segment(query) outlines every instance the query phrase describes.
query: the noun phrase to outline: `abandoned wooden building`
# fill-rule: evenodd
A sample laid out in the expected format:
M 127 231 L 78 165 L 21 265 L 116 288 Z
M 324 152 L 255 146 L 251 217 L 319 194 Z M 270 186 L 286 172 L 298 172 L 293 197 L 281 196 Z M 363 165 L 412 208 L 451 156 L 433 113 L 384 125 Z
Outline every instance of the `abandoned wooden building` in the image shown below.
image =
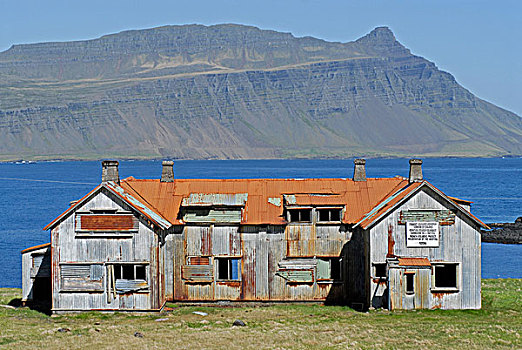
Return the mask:
M 86 310 L 118 310 L 139 311 L 160 310 L 167 301 L 207 302 L 224 300 L 235 301 L 321 301 L 350 305 L 355 308 L 383 307 L 390 309 L 437 308 L 448 309 L 476 309 L 481 307 L 481 242 L 479 228 L 486 225 L 470 213 L 470 202 L 447 196 L 422 177 L 421 160 L 410 159 L 410 177 L 367 178 L 364 159 L 356 159 L 352 179 L 231 179 L 225 180 L 175 179 L 172 161 L 163 162 L 161 179 L 136 179 L 132 177 L 120 180 L 117 161 L 102 161 L 102 182 L 45 227 L 51 234 L 51 244 L 23 250 L 23 301 L 29 302 L 42 293 L 36 289 L 49 288 L 54 312 Z

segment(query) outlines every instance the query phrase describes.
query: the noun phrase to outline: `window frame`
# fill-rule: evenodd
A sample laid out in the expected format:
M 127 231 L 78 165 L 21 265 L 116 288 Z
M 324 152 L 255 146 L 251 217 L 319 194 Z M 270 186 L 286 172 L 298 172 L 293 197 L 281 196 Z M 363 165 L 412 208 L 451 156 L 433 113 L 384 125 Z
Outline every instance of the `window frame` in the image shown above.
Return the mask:
M 286 214 L 287 222 L 290 223 L 305 223 L 309 224 L 313 222 L 313 207 L 297 207 L 291 206 L 293 207 L 287 207 L 286 210 Z M 302 220 L 302 215 L 300 214 L 304 211 L 306 211 L 309 213 L 308 218 L 308 220 Z M 294 214 L 291 213 L 297 211 L 298 213 L 298 220 L 293 220 Z
M 332 206 L 322 207 L 318 206 L 320 207 L 315 207 L 316 217 L 316 222 L 320 224 L 326 224 L 333 223 L 337 224 L 342 222 L 343 214 L 343 207 Z M 321 212 L 328 210 L 328 219 L 327 221 L 323 220 L 321 220 Z M 334 211 L 338 211 L 339 216 L 339 220 L 332 220 L 332 212 Z
M 385 262 L 375 262 L 373 263 L 372 264 L 372 278 L 383 280 L 387 280 L 388 270 L 387 265 L 389 265 Z M 379 267 L 383 267 L 384 269 L 384 276 L 379 276 L 377 273 L 377 268 Z
M 213 258 L 214 262 L 215 276 L 215 282 L 239 282 L 242 280 L 242 276 L 241 272 L 242 268 L 242 256 L 217 256 Z M 227 262 L 227 278 L 220 278 L 220 268 L 223 260 Z M 237 279 L 231 278 L 233 273 L 232 261 L 237 261 Z
M 324 256 L 322 257 L 317 257 L 316 260 L 318 261 L 320 260 L 329 263 L 329 278 L 319 278 L 319 274 L 317 271 L 317 263 L 316 268 L 315 278 L 317 283 L 344 283 L 343 274 L 343 261 L 342 257 L 334 256 L 335 257 L 329 256 Z M 332 268 L 334 261 L 338 266 L 338 272 L 339 276 L 336 279 L 332 274 L 333 269 Z
M 460 279 L 461 275 L 461 262 L 432 262 L 432 282 L 431 291 L 436 292 L 459 292 L 461 283 Z M 437 280 L 437 268 L 440 267 L 450 266 L 454 266 L 455 270 L 455 286 L 437 286 L 436 282 Z
M 141 281 L 149 282 L 149 271 L 148 267 L 150 264 L 146 262 L 110 262 L 105 265 L 109 265 L 113 266 L 115 276 L 115 280 Z M 123 278 L 123 272 L 124 274 L 123 268 L 124 266 L 128 267 L 129 266 L 133 266 L 133 277 L 135 277 L 131 279 L 127 278 Z M 140 278 L 136 278 L 137 274 L 137 267 L 142 267 L 144 268 L 145 278 L 143 279 Z M 120 268 L 120 272 L 119 274 L 120 278 L 116 278 L 116 267 L 119 266 Z
M 405 294 L 408 295 L 415 295 L 415 284 L 416 272 L 412 271 L 406 271 L 404 272 L 404 276 Z M 411 289 L 409 289 L 409 282 L 411 282 Z M 411 279 L 411 281 L 408 280 Z

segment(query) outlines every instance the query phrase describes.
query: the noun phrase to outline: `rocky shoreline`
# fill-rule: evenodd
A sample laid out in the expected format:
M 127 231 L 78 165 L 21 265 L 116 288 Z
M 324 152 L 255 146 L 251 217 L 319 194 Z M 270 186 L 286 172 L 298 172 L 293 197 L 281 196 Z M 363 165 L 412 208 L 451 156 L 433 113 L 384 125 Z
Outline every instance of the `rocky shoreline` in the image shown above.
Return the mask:
M 491 230 L 481 230 L 482 242 L 494 243 L 513 244 L 522 244 L 522 217 L 518 217 L 514 223 L 488 223 L 488 226 L 491 227 Z

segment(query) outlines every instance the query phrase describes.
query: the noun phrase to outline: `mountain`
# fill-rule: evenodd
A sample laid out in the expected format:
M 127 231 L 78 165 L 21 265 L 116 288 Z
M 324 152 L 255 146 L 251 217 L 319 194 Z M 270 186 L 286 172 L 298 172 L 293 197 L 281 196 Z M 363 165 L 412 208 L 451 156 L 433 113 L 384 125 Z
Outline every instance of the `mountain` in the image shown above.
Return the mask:
M 15 45 L 0 55 L 0 160 L 22 159 L 97 159 L 105 157 L 134 158 L 261 158 L 377 156 L 477 156 L 522 155 L 522 118 L 477 97 L 458 84 L 452 75 L 438 69 L 434 63 L 413 54 L 398 41 L 388 27 L 379 27 L 356 41 L 344 43 L 330 42 L 310 37 L 297 38 L 290 34 L 231 24 L 210 26 L 196 25 L 172 26 L 123 32 L 85 41 Z

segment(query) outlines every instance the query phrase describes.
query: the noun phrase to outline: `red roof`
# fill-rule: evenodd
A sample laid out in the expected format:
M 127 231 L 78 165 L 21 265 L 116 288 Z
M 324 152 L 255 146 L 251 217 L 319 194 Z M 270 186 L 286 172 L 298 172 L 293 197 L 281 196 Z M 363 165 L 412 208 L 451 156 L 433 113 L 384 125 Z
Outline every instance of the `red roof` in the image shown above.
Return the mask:
M 50 247 L 51 244 L 49 243 L 44 243 L 46 244 L 42 244 L 35 246 L 27 248 L 21 251 L 22 254 L 33 251 L 44 248 Z
M 284 224 L 283 211 L 284 201 L 291 195 L 295 195 L 296 205 L 346 205 L 343 223 L 355 223 L 376 205 L 389 195 L 408 184 L 404 178 L 370 178 L 365 181 L 354 181 L 350 179 L 207 179 L 179 179 L 169 183 L 156 180 L 139 180 L 131 177 L 121 181 L 120 185 L 127 193 L 141 201 L 148 207 L 162 216 L 173 224 L 183 224 L 178 218 L 178 213 L 184 199 L 194 195 L 228 194 L 230 199 L 237 195 L 246 196 L 241 224 Z
M 183 225 L 178 211 L 184 206 L 234 206 L 242 208 L 241 224 L 249 225 L 268 224 L 285 224 L 284 206 L 305 206 L 309 205 L 330 206 L 344 206 L 343 223 L 359 225 L 366 229 L 384 215 L 423 186 L 428 186 L 458 208 L 472 220 L 482 226 L 488 227 L 426 181 L 410 183 L 403 177 L 385 178 L 369 178 L 365 181 L 354 181 L 350 179 L 177 179 L 173 182 L 162 182 L 158 179 L 137 179 L 130 177 L 117 184 L 110 181 L 97 187 L 44 228 L 50 229 L 103 188 L 120 197 L 158 226 L 165 229 L 173 225 Z

